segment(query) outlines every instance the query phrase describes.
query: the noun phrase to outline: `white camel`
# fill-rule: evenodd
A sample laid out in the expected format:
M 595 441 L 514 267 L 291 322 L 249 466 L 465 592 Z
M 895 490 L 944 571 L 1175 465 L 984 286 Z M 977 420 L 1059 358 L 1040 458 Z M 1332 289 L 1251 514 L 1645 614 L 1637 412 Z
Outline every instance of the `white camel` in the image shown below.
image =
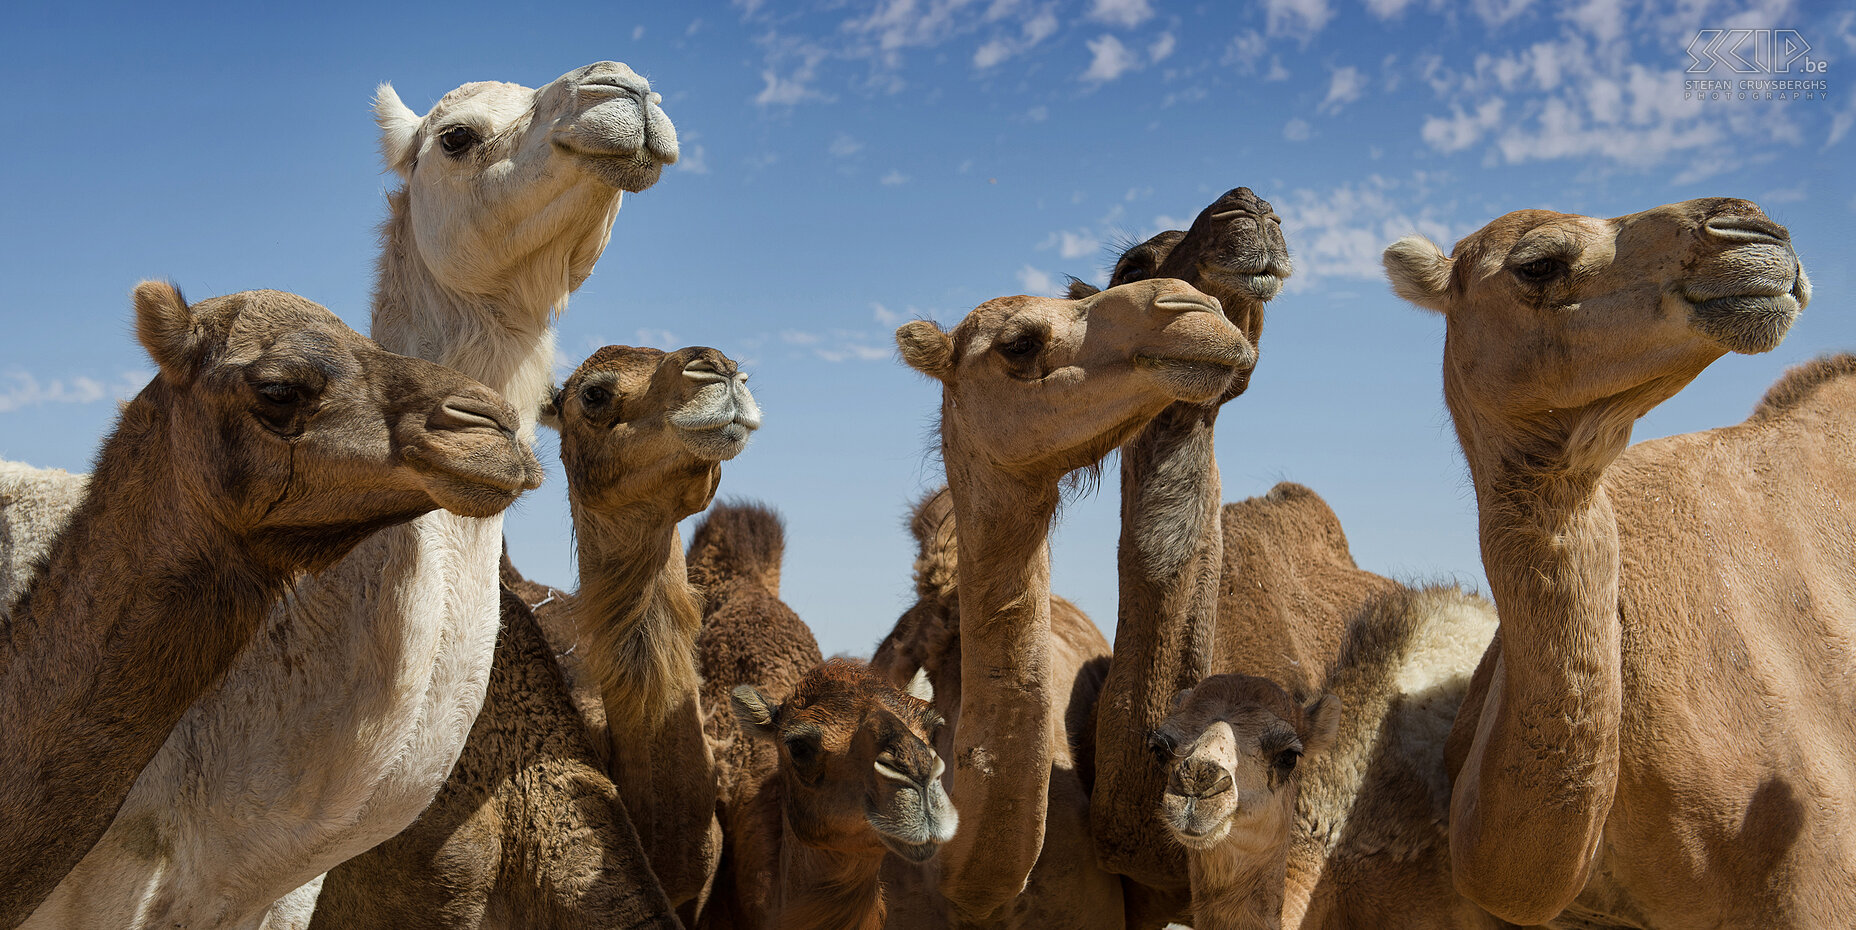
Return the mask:
M 496 635 L 501 518 L 473 519 L 441 514 L 374 535 L 332 569 L 298 584 L 224 681 L 190 710 L 136 784 L 109 831 L 25 927 L 294 927 L 306 925 L 323 871 L 403 830 L 430 803 L 458 756 L 483 700 Z M 504 393 L 524 413 L 519 432 L 529 439 L 553 360 L 552 321 L 603 252 L 624 190 L 644 190 L 677 155 L 676 135 L 647 82 L 623 64 L 600 62 L 572 71 L 539 90 L 493 81 L 460 86 L 421 118 L 383 84 L 375 101 L 385 160 L 406 182 L 390 199 L 374 295 L 372 336 L 386 348 L 449 365 Z

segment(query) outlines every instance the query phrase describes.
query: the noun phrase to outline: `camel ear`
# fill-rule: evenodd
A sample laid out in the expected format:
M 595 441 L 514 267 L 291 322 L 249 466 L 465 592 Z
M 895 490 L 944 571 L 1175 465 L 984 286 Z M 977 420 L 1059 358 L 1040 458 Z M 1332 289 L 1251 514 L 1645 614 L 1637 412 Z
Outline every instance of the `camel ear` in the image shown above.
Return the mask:
M 1101 288 L 1083 281 L 1073 276 L 1067 276 L 1066 298 L 1070 299 L 1081 299 L 1092 296 L 1101 292 Z
M 1393 289 L 1398 296 L 1419 306 L 1442 313 L 1447 311 L 1446 300 L 1453 262 L 1432 242 L 1423 236 L 1413 235 L 1402 238 L 1385 249 L 1382 260 Z
M 1335 694 L 1326 694 L 1306 708 L 1308 731 L 1302 738 L 1304 755 L 1315 757 L 1324 754 L 1332 748 L 1336 740 L 1342 709 L 1341 701 Z
M 191 379 L 196 361 L 196 341 L 193 330 L 193 314 L 179 291 L 172 283 L 159 281 L 144 281 L 134 289 L 133 298 L 138 339 L 171 383 L 179 383 Z
M 539 414 L 539 423 L 559 432 L 563 427 L 563 422 L 561 416 L 561 407 L 563 400 L 562 388 L 556 387 L 548 391 L 547 398 L 540 407 Z
M 409 180 L 416 154 L 415 140 L 423 118 L 405 106 L 389 83 L 382 83 L 377 88 L 374 105 L 375 116 L 382 133 L 380 143 L 383 160 L 388 168 Z
M 934 688 L 925 669 L 918 668 L 908 685 L 906 693 L 910 696 L 922 701 L 932 704 L 935 698 Z
M 774 720 L 780 706 L 751 685 L 741 685 L 732 690 L 731 697 L 731 707 L 740 725 L 748 732 L 766 738 L 771 738 L 775 735 Z
M 915 320 L 904 325 L 896 331 L 895 337 L 903 359 L 909 366 L 944 383 L 952 373 L 954 349 L 951 338 L 931 321 Z

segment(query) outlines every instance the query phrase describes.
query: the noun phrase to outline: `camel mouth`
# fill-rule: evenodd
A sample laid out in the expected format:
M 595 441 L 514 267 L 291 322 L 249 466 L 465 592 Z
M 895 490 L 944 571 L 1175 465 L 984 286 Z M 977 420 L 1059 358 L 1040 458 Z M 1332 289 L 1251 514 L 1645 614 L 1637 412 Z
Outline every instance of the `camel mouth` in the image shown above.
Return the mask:
M 1255 355 L 1235 348 L 1228 354 L 1218 354 L 1186 356 L 1144 353 L 1134 356 L 1134 365 L 1155 375 L 1172 390 L 1178 400 L 1191 403 L 1204 403 L 1220 396 L 1235 378 L 1254 367 Z
M 737 421 L 730 421 L 713 426 L 697 428 L 678 427 L 678 436 L 684 445 L 693 455 L 711 462 L 729 461 L 747 448 L 752 432 L 751 428 Z
M 432 462 L 418 463 L 409 455 L 408 461 L 415 464 L 426 492 L 439 507 L 457 515 L 469 517 L 491 517 L 507 509 L 523 492 L 540 486 L 543 474 L 540 465 L 530 452 L 526 462 L 506 463 L 509 467 L 505 471 L 455 469 Z
M 1679 296 L 1688 305 L 1691 324 L 1703 334 L 1730 351 L 1743 354 L 1758 354 L 1777 348 L 1810 299 L 1810 283 L 1788 249 L 1759 245 L 1733 250 L 1739 254 L 1720 277 L 1695 280 L 1685 284 Z M 1773 252 L 1781 252 L 1788 261 L 1774 269 Z
M 922 843 L 909 843 L 879 832 L 878 835 L 885 847 L 897 855 L 912 863 L 925 863 L 937 854 L 943 844 L 932 840 Z
M 1242 294 L 1260 303 L 1268 303 L 1280 294 L 1287 276 L 1268 270 L 1249 272 L 1213 267 L 1202 267 L 1199 272 L 1206 281 L 1222 289 Z
M 1215 846 L 1229 834 L 1231 827 L 1231 818 L 1227 816 L 1214 819 L 1199 817 L 1194 799 L 1168 794 L 1165 799 L 1170 805 L 1178 805 L 1184 809 L 1166 817 L 1166 824 L 1177 840 L 1188 848 L 1202 850 Z

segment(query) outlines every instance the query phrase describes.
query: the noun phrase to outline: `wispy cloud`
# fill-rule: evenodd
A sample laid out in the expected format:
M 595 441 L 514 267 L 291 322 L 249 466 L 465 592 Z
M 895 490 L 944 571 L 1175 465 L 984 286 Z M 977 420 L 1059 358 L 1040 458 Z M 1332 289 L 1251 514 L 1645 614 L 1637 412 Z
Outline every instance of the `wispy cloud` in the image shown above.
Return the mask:
M 1299 39 L 1304 45 L 1323 29 L 1334 15 L 1326 0 L 1264 0 L 1267 34 L 1273 37 L 1285 37 Z
M 901 172 L 900 170 L 893 169 L 880 179 L 879 183 L 885 186 L 896 186 L 905 184 L 910 180 L 910 176 Z
M 1428 236 L 1447 249 L 1454 240 L 1475 227 L 1454 219 L 1456 206 L 1448 176 L 1418 171 L 1403 181 L 1374 174 L 1359 182 L 1350 182 L 1326 189 L 1297 189 L 1275 201 L 1284 220 L 1284 234 L 1296 257 L 1296 273 L 1289 285 L 1298 288 L 1311 286 L 1327 276 L 1374 280 L 1382 278 L 1381 254 L 1386 244 L 1413 232 Z
M 121 372 L 115 381 L 107 383 L 87 376 L 79 375 L 42 381 L 30 372 L 14 368 L 0 378 L 0 414 L 51 404 L 88 404 L 106 400 L 128 399 L 138 393 L 154 375 L 145 370 L 130 370 Z
M 1122 44 L 1120 40 L 1111 34 L 1104 34 L 1098 38 L 1085 42 L 1092 55 L 1091 63 L 1082 76 L 1083 81 L 1093 83 L 1103 83 L 1117 79 L 1125 73 L 1140 66 L 1140 59 Z
M 1306 141 L 1311 138 L 1312 132 L 1311 124 L 1299 117 L 1290 119 L 1284 126 L 1283 133 L 1285 139 L 1291 141 Z
M 862 142 L 843 132 L 838 132 L 828 146 L 828 152 L 833 156 L 839 158 L 847 158 L 860 152 L 865 146 Z
M 1148 0 L 1092 0 L 1086 15 L 1087 19 L 1127 28 L 1136 27 L 1153 16 L 1154 12 Z
M 1177 47 L 1177 40 L 1171 32 L 1164 32 L 1149 45 L 1149 61 L 1156 64 L 1170 57 Z
M 1350 66 L 1333 69 L 1327 95 L 1316 111 L 1325 114 L 1336 113 L 1347 104 L 1359 99 L 1363 93 L 1366 86 L 1366 79 L 1357 67 Z
M 1056 293 L 1057 289 L 1055 280 L 1049 273 L 1026 264 L 1017 273 L 1017 278 L 1026 293 L 1034 295 L 1050 295 Z

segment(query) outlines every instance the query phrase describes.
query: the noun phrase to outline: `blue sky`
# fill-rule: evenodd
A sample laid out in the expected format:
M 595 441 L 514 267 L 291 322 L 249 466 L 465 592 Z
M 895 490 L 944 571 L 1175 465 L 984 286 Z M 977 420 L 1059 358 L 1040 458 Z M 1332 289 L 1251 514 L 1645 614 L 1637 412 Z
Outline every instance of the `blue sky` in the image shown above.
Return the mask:
M 748 363 L 767 419 L 752 447 L 725 469 L 722 495 L 763 499 L 789 520 L 784 596 L 813 626 L 827 652 L 867 653 L 908 601 L 911 547 L 901 524 L 906 504 L 940 477 L 930 452 L 937 390 L 896 362 L 889 333 L 917 315 L 950 325 L 984 299 L 1054 291 L 1066 273 L 1100 282 L 1114 241 L 1181 226 L 1226 188 L 1250 185 L 1281 212 L 1298 273 L 1270 310 L 1253 387 L 1221 416 L 1218 453 L 1228 500 L 1261 493 L 1284 478 L 1314 486 L 1339 512 L 1362 566 L 1407 579 L 1453 578 L 1480 586 L 1472 496 L 1440 396 L 1441 321 L 1392 298 L 1377 268 L 1383 245 L 1414 230 L 1448 243 L 1507 210 L 1535 207 L 1610 216 L 1702 195 L 1751 197 L 1791 228 L 1818 297 L 1777 352 L 1726 359 L 1639 425 L 1638 439 L 1738 422 L 1784 366 L 1856 343 L 1849 307 L 1856 191 L 1850 180 L 1856 12 L 1830 4 L 1681 2 L 1549 4 L 1535 0 L 1278 0 L 1252 5 L 1125 0 L 760 3 L 346 5 L 45 4 L 9 12 L 0 57 L 15 133 L 0 188 L 0 457 L 83 470 L 114 409 L 151 374 L 130 333 L 128 291 L 143 277 L 172 278 L 193 298 L 264 286 L 300 292 L 363 328 L 387 177 L 379 168 L 369 104 L 375 84 L 389 80 L 416 111 L 466 80 L 508 80 L 536 86 L 593 60 L 622 60 L 652 80 L 682 137 L 683 159 L 653 190 L 627 197 L 606 254 L 561 321 L 563 372 L 602 344 L 713 345 Z M 1771 76 L 1685 73 L 1700 29 L 1793 30 L 1810 48 L 1789 76 L 1824 80 L 1828 99 L 1684 101 L 1684 79 Z M 1066 508 L 1056 536 L 1054 585 L 1112 631 L 1117 489 L 1115 479 Z M 570 529 L 552 440 L 543 438 L 550 482 L 512 510 L 507 527 L 516 561 L 532 578 L 572 583 Z

